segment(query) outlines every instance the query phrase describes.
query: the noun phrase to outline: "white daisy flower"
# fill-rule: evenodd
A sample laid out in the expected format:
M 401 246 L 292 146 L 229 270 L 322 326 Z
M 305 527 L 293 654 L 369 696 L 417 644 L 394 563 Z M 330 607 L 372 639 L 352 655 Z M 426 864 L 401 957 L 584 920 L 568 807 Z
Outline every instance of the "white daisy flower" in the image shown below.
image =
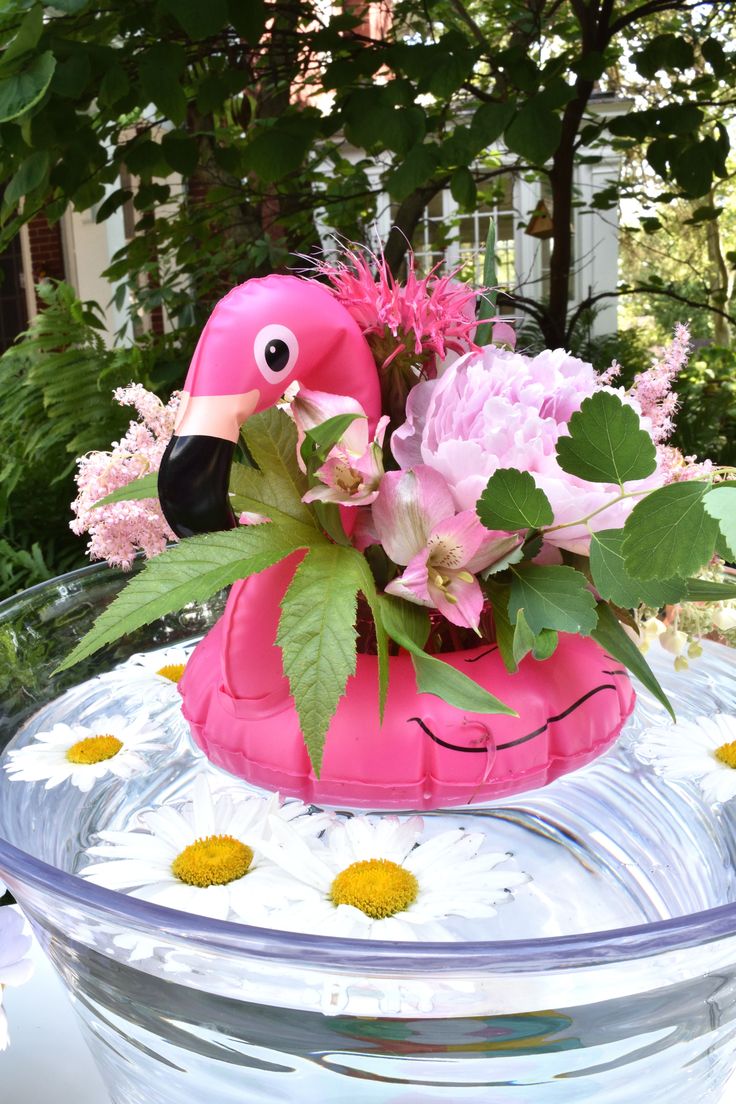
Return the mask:
M 99 779 L 109 774 L 126 779 L 150 769 L 142 753 L 166 748 L 166 744 L 157 742 L 163 731 L 151 721 L 147 713 L 142 712 L 130 719 L 115 715 L 98 719 L 94 726 L 57 724 L 49 731 L 37 733 L 33 742 L 21 748 L 9 751 L 5 768 L 13 781 L 33 782 L 46 780 L 46 790 L 68 781 L 84 793 L 88 792 Z
M 645 730 L 633 750 L 639 760 L 654 767 L 655 771 L 665 777 L 678 781 L 694 781 L 710 803 L 724 803 L 736 797 L 736 715 L 716 714 L 680 721 L 676 724 L 660 725 Z
M 213 793 L 206 774 L 201 774 L 194 783 L 191 799 L 179 808 L 165 805 L 138 816 L 144 830 L 100 831 L 100 843 L 88 849 L 86 855 L 94 860 L 78 872 L 96 884 L 175 909 L 223 920 L 230 918 L 231 909 L 247 919 L 249 894 L 269 865 L 261 850 L 262 836 L 269 831 L 269 824 L 289 823 L 295 838 L 316 837 L 333 819 L 323 812 L 310 815 L 307 806 L 296 800 L 280 806 L 278 793 L 268 797 L 223 791 Z M 238 910 L 232 905 L 237 897 Z
M 528 875 L 517 871 L 496 871 L 496 867 L 511 856 L 505 853 L 483 852 L 484 834 L 456 829 L 443 832 L 416 846 L 424 824 L 419 816 L 404 820 L 387 816 L 375 821 L 361 816 L 333 825 L 322 842 L 309 843 L 295 834 L 288 825 L 273 822 L 271 835 L 262 848 L 275 865 L 255 887 L 248 904 L 252 914 L 259 893 L 264 923 L 271 927 L 325 935 L 396 940 L 451 940 L 456 938 L 444 924 L 449 917 L 476 918 L 494 916 L 498 902 L 511 900 L 511 889 L 530 880 Z
M 147 653 L 137 653 L 133 655 L 122 665 L 123 669 L 131 667 L 161 679 L 177 684 L 183 674 L 192 649 L 185 649 L 181 647 L 171 647 Z
M 2 1006 L 3 987 L 7 985 L 16 986 L 24 983 L 31 975 L 33 968 L 32 962 L 26 956 L 31 944 L 31 939 L 25 929 L 25 922 L 21 914 L 13 908 L 6 906 L 0 909 L 0 1051 L 4 1050 L 9 1042 L 7 1018 Z

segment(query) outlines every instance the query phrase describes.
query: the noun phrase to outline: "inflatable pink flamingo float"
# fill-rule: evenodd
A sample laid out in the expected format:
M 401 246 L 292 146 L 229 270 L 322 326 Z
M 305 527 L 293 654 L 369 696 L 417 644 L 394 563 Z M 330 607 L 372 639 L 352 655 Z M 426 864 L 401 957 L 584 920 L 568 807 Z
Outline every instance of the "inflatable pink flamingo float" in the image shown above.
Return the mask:
M 403 653 L 391 657 L 390 685 L 383 725 L 378 725 L 376 657 L 362 653 L 329 729 L 320 777 L 314 777 L 275 640 L 281 601 L 302 553 L 298 553 L 256 576 L 233 585 L 223 618 L 197 646 L 180 683 L 184 712 L 197 742 L 211 761 L 254 784 L 320 804 L 406 810 L 467 804 L 537 787 L 592 760 L 611 745 L 634 706 L 634 694 L 625 672 L 589 638 L 562 635 L 556 653 L 542 664 L 528 657 L 515 675 L 508 674 L 494 644 L 442 655 L 443 660 L 464 671 L 517 711 L 518 717 L 464 712 L 429 694 L 417 694 L 411 658 Z M 235 525 L 227 499 L 229 469 L 242 423 L 250 416 L 277 403 L 293 380 L 314 390 L 355 397 L 361 404 L 373 430 L 381 414 L 378 372 L 368 345 L 355 320 L 322 284 L 296 277 L 273 275 L 237 286 L 217 304 L 199 340 L 186 381 L 178 425 L 159 470 L 159 494 L 166 518 L 180 537 Z

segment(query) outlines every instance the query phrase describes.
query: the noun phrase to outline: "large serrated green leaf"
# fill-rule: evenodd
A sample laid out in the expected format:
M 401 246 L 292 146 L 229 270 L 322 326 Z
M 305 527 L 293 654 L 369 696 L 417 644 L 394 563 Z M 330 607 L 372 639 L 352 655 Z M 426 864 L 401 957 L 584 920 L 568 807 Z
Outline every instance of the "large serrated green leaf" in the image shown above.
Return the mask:
M 158 498 L 158 472 L 151 472 L 146 475 L 134 480 L 112 492 L 103 498 L 94 503 L 93 508 L 97 508 L 102 506 L 121 501 L 126 501 Z
M 246 479 L 244 474 L 248 469 L 238 472 L 238 478 L 244 476 L 240 483 L 230 485 L 233 491 L 276 510 L 305 524 L 316 527 L 315 517 L 309 506 L 301 501 L 308 488 L 308 482 L 297 461 L 297 430 L 291 418 L 282 410 L 271 408 L 248 419 L 241 431 L 249 452 L 259 471 Z M 269 514 L 255 505 L 250 505 L 242 508 Z
M 625 538 L 622 547 L 625 568 L 632 576 L 646 580 L 687 576 L 695 573 L 712 558 L 719 529 L 718 524 L 704 509 L 703 500 L 710 484 L 697 482 L 674 482 L 654 491 L 635 506 L 624 527 Z
M 508 606 L 510 619 L 514 622 L 520 609 L 524 609 L 527 622 L 535 635 L 546 629 L 589 635 L 596 625 L 595 599 L 589 589 L 584 575 L 573 568 L 566 566 L 545 566 L 530 564 L 525 566 L 512 569 L 511 593 Z
M 261 571 L 301 548 L 308 547 L 310 532 L 306 527 L 294 525 L 290 528 L 265 524 L 189 538 L 149 561 L 143 571 L 136 575 L 108 608 L 99 616 L 90 630 L 56 670 L 61 671 L 94 653 L 106 644 L 191 602 L 205 600 L 230 583 Z
M 419 692 L 433 694 L 457 708 L 479 713 L 517 715 L 515 711 L 506 705 L 472 679 L 438 657 L 428 655 L 418 642 L 427 620 L 425 611 L 421 610 L 415 619 L 411 605 L 401 599 L 381 594 L 378 598 L 382 619 L 389 636 L 411 654 Z
M 736 486 L 730 485 L 728 486 L 716 486 L 705 495 L 703 502 L 704 507 L 707 513 L 718 522 L 721 534 L 732 556 L 736 556 Z
M 560 437 L 557 443 L 557 459 L 563 470 L 588 481 L 622 484 L 626 481 L 645 478 L 656 469 L 656 450 L 651 438 L 642 428 L 636 412 L 610 392 L 600 391 L 582 401 L 580 410 L 573 414 L 568 423 L 569 436 Z
M 685 580 L 676 577 L 646 581 L 632 577 L 625 567 L 622 551 L 625 534 L 623 528 L 595 532 L 591 535 L 590 550 L 590 565 L 593 581 L 600 596 L 624 608 L 634 609 L 641 604 L 657 607 L 678 602 L 685 595 L 687 586 Z
M 597 604 L 597 624 L 591 635 L 594 640 L 612 657 L 625 665 L 667 710 L 674 720 L 676 715 L 666 695 L 638 647 L 626 633 L 610 608 L 604 601 Z
M 349 677 L 356 671 L 356 629 L 357 593 L 366 582 L 357 561 L 364 559 L 356 550 L 326 544 L 313 549 L 298 567 L 282 601 L 277 643 L 282 648 L 284 672 L 288 679 L 306 745 L 315 774 L 319 777 L 326 734 Z
M 553 512 L 547 496 L 535 483 L 531 474 L 512 468 L 505 468 L 494 471 L 477 503 L 477 514 L 484 526 L 490 530 L 517 531 L 523 529 L 534 529 L 553 524 Z

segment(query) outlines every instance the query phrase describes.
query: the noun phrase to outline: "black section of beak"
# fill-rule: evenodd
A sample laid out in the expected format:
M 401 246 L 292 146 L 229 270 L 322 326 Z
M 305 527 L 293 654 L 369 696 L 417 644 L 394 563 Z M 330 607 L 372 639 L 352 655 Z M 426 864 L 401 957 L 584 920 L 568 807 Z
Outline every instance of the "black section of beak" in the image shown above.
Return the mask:
M 158 492 L 163 513 L 169 525 L 178 536 L 183 538 L 197 534 L 232 529 L 236 523 L 228 498 L 229 475 L 235 449 L 235 443 L 223 439 L 202 435 L 172 436 L 161 461 L 158 478 Z

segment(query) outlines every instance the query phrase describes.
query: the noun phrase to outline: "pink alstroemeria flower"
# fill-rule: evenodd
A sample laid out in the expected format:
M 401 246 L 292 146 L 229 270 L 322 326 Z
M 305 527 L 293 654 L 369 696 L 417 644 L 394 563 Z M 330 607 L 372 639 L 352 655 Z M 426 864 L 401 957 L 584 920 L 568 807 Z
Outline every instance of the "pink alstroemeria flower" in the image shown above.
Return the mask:
M 353 398 L 301 388 L 291 404 L 291 409 L 298 431 L 300 448 L 307 430 L 312 429 L 333 417 L 343 414 L 359 415 L 347 428 L 340 439 L 330 451 L 325 462 L 315 473 L 323 485 L 314 487 L 302 497 L 305 502 L 321 501 L 353 506 L 365 505 L 373 502 L 378 493 L 378 487 L 384 472 L 382 458 L 382 445 L 389 418 L 384 416 L 379 420 L 374 440 L 370 442 L 367 417 L 361 405 Z
M 518 536 L 485 530 L 473 510 L 464 510 L 456 514 L 452 495 L 446 481 L 439 473 L 425 465 L 419 465 L 412 470 L 388 472 L 381 481 L 380 492 L 372 507 L 374 523 L 383 548 L 395 563 L 406 566 L 405 572 L 386 587 L 387 592 L 422 605 L 435 607 L 452 623 L 477 630 L 485 598 L 474 574 L 510 556 L 519 544 Z

